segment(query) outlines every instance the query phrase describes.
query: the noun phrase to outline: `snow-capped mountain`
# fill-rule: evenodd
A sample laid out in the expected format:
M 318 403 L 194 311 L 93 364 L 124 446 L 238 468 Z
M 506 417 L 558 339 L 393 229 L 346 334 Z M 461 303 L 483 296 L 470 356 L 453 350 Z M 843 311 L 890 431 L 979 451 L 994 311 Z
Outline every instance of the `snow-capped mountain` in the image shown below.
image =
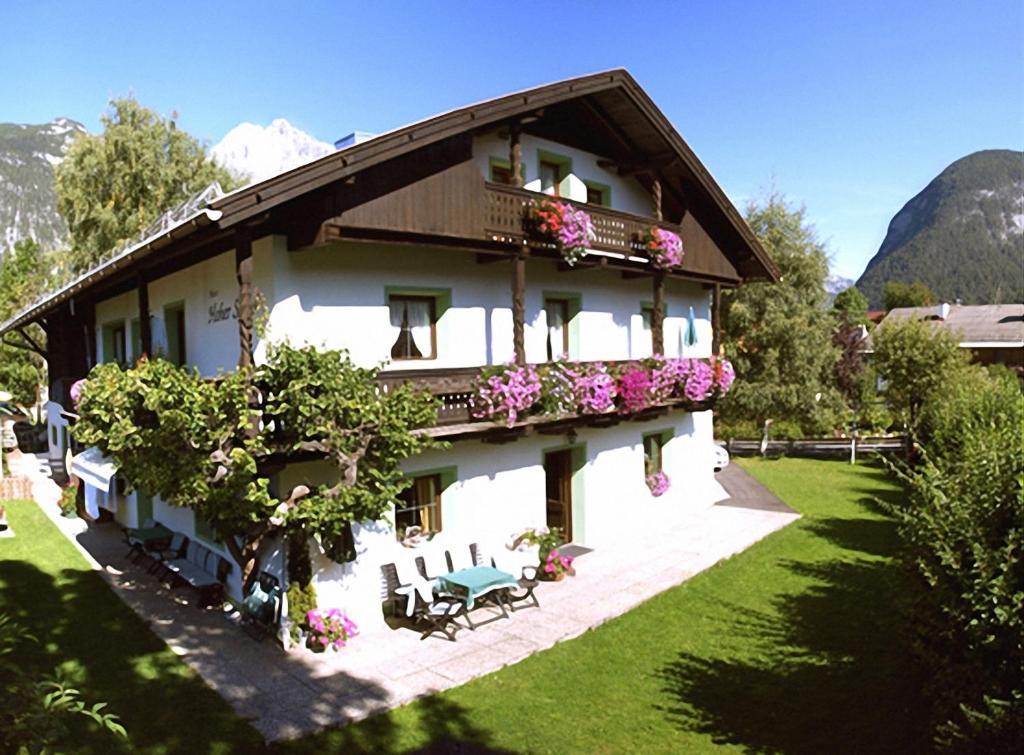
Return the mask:
M 238 176 L 248 176 L 252 182 L 260 181 L 335 151 L 333 145 L 318 140 L 304 131 L 294 127 L 286 119 L 276 119 L 268 126 L 264 127 L 248 122 L 244 122 L 233 128 L 210 151 L 211 158 Z
M 67 150 L 74 138 L 87 131 L 80 123 L 66 118 L 57 118 L 49 123 L 36 125 L 22 124 L 0 124 L 0 252 L 22 239 L 31 238 L 45 248 L 59 247 L 67 239 L 67 227 L 57 211 L 54 175 L 54 168 L 63 161 Z

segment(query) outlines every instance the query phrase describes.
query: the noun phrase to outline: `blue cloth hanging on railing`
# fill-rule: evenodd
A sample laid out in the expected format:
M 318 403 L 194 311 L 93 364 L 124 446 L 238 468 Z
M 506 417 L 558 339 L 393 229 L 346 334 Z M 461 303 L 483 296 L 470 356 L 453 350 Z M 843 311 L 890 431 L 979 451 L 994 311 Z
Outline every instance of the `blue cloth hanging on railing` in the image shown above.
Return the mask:
M 695 324 L 695 312 L 693 306 L 689 306 L 689 310 L 688 323 L 686 331 L 685 342 L 686 346 L 694 346 L 697 342 L 697 334 Z

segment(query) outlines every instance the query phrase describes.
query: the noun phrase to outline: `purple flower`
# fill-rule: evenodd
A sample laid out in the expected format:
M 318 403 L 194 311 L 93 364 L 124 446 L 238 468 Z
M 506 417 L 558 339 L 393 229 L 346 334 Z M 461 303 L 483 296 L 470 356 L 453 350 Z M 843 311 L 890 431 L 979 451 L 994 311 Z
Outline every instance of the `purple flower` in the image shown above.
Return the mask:
M 711 357 L 711 366 L 714 378 L 714 382 L 719 395 L 723 395 L 727 393 L 735 379 L 735 372 L 729 360 L 719 357 Z
M 651 492 L 652 496 L 659 497 L 665 493 L 670 488 L 670 478 L 662 471 L 646 476 L 646 483 Z
M 540 378 L 532 367 L 511 364 L 483 371 L 478 380 L 471 408 L 472 415 L 477 418 L 499 418 L 504 416 L 509 427 L 513 426 L 520 415 L 530 409 L 539 399 L 541 392 Z
M 69 395 L 73 405 L 77 408 L 80 400 L 82 392 L 86 384 L 86 379 L 80 379 L 72 384 L 69 390 Z
M 681 266 L 684 254 L 682 242 L 679 236 L 671 231 L 657 227 L 653 227 L 644 234 L 643 243 L 653 265 L 661 269 L 668 269 Z

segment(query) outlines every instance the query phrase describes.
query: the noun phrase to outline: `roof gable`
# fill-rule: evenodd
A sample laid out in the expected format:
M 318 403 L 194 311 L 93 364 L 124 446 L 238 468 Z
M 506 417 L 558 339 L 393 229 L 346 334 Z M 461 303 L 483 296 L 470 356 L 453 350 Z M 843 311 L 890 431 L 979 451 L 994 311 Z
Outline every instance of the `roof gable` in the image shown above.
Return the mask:
M 665 189 L 667 213 L 681 220 L 684 212 L 695 214 L 708 229 L 722 240 L 722 247 L 745 277 L 778 279 L 778 268 L 714 179 L 664 115 L 626 70 L 615 70 L 573 78 L 462 107 L 386 133 L 261 182 L 236 191 L 212 203 L 213 208 L 223 212 L 221 228 L 233 226 L 305 194 L 350 177 L 367 168 L 461 134 L 493 128 L 518 118 L 531 117 L 523 131 L 562 142 L 569 133 L 578 144 L 580 134 L 602 143 L 582 145 L 600 153 L 596 147 L 614 144 L 615 157 L 624 170 L 646 165 L 658 170 Z M 589 128 L 579 127 L 582 120 Z

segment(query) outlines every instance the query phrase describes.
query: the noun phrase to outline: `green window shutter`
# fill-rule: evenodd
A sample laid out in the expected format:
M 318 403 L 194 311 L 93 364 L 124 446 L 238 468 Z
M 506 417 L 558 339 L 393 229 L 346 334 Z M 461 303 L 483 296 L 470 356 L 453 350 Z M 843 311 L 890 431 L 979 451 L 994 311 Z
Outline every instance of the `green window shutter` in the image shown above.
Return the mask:
M 136 490 L 137 516 L 137 521 L 138 527 L 142 528 L 146 520 L 153 518 L 153 502 L 152 497 L 148 495 L 141 490 Z
M 185 348 L 185 334 L 182 327 L 184 320 L 184 306 L 182 302 L 164 307 L 164 317 L 167 342 L 167 360 L 178 366 L 182 366 L 184 362 Z

